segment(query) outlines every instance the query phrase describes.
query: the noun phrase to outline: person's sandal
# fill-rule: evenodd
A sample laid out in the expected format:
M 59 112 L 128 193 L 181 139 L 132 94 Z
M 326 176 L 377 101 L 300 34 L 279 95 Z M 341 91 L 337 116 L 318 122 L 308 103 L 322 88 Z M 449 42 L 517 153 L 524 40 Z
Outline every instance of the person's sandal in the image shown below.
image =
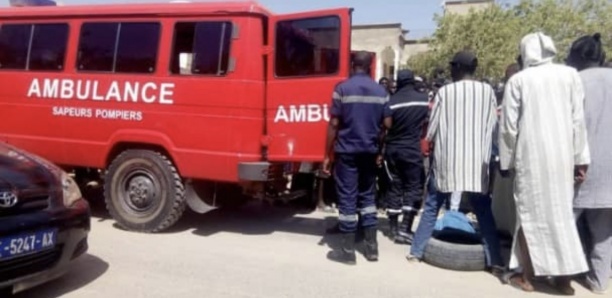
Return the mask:
M 574 296 L 575 294 L 575 290 L 571 285 L 571 281 L 570 279 L 560 278 L 555 278 L 551 279 L 551 285 L 563 295 L 568 296 Z
M 534 292 L 535 289 L 531 283 L 527 281 L 525 281 L 520 273 L 512 272 L 507 272 L 502 278 L 503 282 L 508 285 L 509 285 L 518 290 L 520 290 L 526 292 Z
M 421 259 L 417 257 L 412 255 L 413 254 L 409 254 L 405 256 L 407 257 L 406 258 L 408 262 L 413 263 L 417 263 L 421 262 Z

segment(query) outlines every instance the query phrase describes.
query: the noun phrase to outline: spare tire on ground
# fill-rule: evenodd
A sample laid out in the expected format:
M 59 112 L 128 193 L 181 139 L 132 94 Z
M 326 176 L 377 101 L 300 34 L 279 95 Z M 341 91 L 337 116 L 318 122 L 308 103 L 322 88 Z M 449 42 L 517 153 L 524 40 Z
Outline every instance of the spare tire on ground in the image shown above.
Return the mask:
M 459 231 L 449 231 L 445 230 L 435 235 L 429 241 L 424 254 L 423 259 L 426 263 L 440 268 L 458 271 L 481 271 L 485 270 L 486 266 L 484 246 L 481 242 L 479 235 L 466 233 Z

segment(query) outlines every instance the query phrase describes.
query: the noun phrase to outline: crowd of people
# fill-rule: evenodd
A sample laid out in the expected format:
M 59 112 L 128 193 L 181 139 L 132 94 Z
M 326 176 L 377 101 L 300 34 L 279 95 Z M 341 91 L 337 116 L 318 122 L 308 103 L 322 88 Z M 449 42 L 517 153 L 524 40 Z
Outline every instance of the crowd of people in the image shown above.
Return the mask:
M 334 89 L 323 171 L 335 177 L 339 214 L 337 230 L 342 238 L 342 247 L 329 252 L 328 259 L 348 264 L 356 264 L 356 234 L 363 234 L 366 260 L 378 261 L 377 222 L 377 183 L 386 180 L 383 203 L 389 220 L 390 237 L 398 244 L 410 244 L 406 259 L 411 262 L 421 261 L 441 209 L 448 204 L 456 211 L 462 196 L 468 200 L 477 219 L 488 269 L 506 283 L 525 292 L 534 292 L 532 280 L 545 277 L 561 294 L 574 295 L 571 280 L 577 279 L 594 293 L 603 294 L 607 290 L 612 270 L 612 135 L 605 130 L 612 125 L 607 115 L 612 114 L 612 69 L 607 65 L 600 34 L 581 37 L 574 42 L 564 64 L 554 62 L 557 50 L 551 37 L 539 32 L 525 36 L 520 43 L 518 59 L 508 66 L 503 82 L 493 86 L 490 81 L 475 79 L 478 58 L 469 51 L 458 52 L 449 63 L 451 81 L 445 78 L 443 69 L 438 69 L 429 83 L 409 70 L 398 71 L 396 82 L 384 78 L 375 83 L 368 74 L 371 58 L 366 52 L 356 53 L 353 63 L 353 75 Z M 506 179 L 512 179 L 517 221 L 510 261 L 507 265 L 500 253 L 500 242 L 492 209 L 493 178 L 498 172 Z M 413 224 L 421 209 L 421 217 L 414 233 Z

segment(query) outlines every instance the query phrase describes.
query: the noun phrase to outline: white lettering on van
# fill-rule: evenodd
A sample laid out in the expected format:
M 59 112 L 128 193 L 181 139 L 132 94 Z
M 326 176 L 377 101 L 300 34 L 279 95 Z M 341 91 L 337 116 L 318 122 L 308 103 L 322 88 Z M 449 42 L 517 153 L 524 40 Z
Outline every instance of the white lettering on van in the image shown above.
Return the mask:
M 132 83 L 127 82 L 125 88 L 124 98 L 127 102 L 129 97 L 130 98 L 132 102 L 136 103 L 138 100 L 138 95 L 139 85 L 140 85 L 138 82 Z
M 161 85 L 160 98 L 159 100 L 160 104 L 173 104 L 173 102 L 172 98 L 174 94 L 173 87 L 174 89 L 174 84 L 170 83 L 162 83 Z
M 119 91 L 119 87 L 117 82 L 115 81 L 114 80 L 111 84 L 111 85 L 105 99 L 107 101 L 113 99 L 116 101 L 121 102 L 122 100 Z
M 40 84 L 38 80 L 39 79 L 34 79 L 30 85 L 27 95 L 29 97 L 42 97 L 40 88 Z
M 292 123 L 314 123 L 324 121 L 329 121 L 328 107 L 327 104 L 322 105 L 318 104 L 309 104 L 307 105 L 291 105 L 287 107 L 283 106 L 282 105 L 278 107 L 274 120 L 275 123 L 281 122 Z
M 60 84 L 60 81 L 57 79 L 52 79 L 54 80 L 49 79 L 45 79 L 43 82 L 43 96 L 41 97 L 48 98 L 57 98 Z
M 82 107 L 60 106 L 52 106 L 52 116 L 75 118 L 92 118 L 106 120 L 140 121 L 144 120 L 143 119 L 143 112 L 139 111 L 116 109 L 86 108 Z
M 73 98 L 75 93 L 74 90 L 74 81 L 68 80 L 62 80 L 61 87 L 61 93 L 60 97 L 63 99 L 69 99 Z M 47 81 L 46 79 L 45 82 Z
M 308 105 L 308 122 L 318 122 L 322 120 L 322 110 L 320 106 L 318 105 Z
M 174 83 L 164 83 L 146 82 L 148 83 L 112 81 L 110 84 L 105 84 L 97 80 L 67 79 L 44 79 L 34 78 L 30 84 L 27 93 L 27 97 L 31 98 L 66 99 L 66 100 L 77 99 L 83 101 L 89 100 L 96 101 L 109 101 L 127 103 L 138 103 L 171 105 L 174 104 Z M 294 110 L 294 117 L 304 120 L 307 114 L 299 110 Z
M 143 87 L 141 96 L 144 102 L 148 103 L 152 103 L 156 101 L 156 96 L 152 95 L 151 96 L 147 96 L 148 90 L 146 89 L 151 89 L 156 90 L 157 88 L 157 86 L 153 83 L 145 83 Z
M 307 118 L 306 115 L 306 107 L 305 105 L 301 105 L 299 106 L 290 106 L 290 121 L 293 122 L 305 122 Z
M 91 82 L 89 81 L 84 82 L 79 80 L 77 83 L 77 91 L 76 93 L 77 99 L 81 100 L 85 100 L 89 98 Z

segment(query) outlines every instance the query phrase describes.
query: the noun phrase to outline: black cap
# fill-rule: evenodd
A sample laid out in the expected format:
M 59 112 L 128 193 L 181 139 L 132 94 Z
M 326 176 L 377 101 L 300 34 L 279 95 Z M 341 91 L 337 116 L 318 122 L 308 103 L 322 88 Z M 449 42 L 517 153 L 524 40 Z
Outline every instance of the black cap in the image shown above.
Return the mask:
M 415 79 L 415 77 L 414 72 L 408 69 L 402 69 L 404 70 L 400 70 L 397 75 L 397 81 L 399 82 L 410 81 L 414 81 Z
M 450 64 L 460 66 L 475 67 L 477 64 L 477 59 L 475 55 L 471 52 L 467 51 L 462 51 L 455 54 L 455 55 L 451 61 Z
M 576 40 L 571 46 L 569 56 L 574 60 L 578 60 L 583 59 L 590 62 L 594 62 L 603 63 L 605 60 L 605 52 L 601 40 L 601 33 L 596 33 L 591 36 L 584 36 Z

